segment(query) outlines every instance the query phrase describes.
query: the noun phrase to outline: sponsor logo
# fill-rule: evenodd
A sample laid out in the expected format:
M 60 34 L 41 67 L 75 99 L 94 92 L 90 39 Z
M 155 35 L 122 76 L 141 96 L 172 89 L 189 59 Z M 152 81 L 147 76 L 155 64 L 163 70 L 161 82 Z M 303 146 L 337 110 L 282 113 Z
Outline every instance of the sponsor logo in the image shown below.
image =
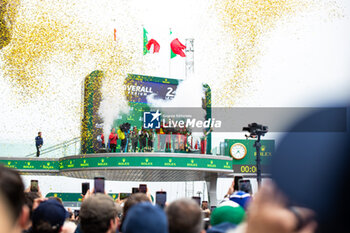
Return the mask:
M 102 157 L 101 162 L 98 163 L 98 166 L 106 166 L 109 164 L 106 162 L 105 161 Z
M 129 166 L 130 164 L 131 163 L 127 162 L 125 158 L 122 158 L 122 162 L 118 162 L 118 165 L 121 166 Z
M 147 158 L 145 158 L 145 162 L 141 162 L 141 165 L 145 166 L 149 166 L 153 165 L 153 163 L 148 161 L 150 160 Z
M 229 163 L 230 162 L 226 162 L 226 165 L 225 163 L 224 168 L 231 169 L 232 168 Z
M 210 164 L 207 164 L 207 167 L 214 168 L 216 167 L 216 163 L 215 165 L 214 163 L 211 159 Z
M 161 114 L 158 109 L 156 112 L 144 112 L 144 128 L 148 129 L 149 128 L 155 129 L 160 128 L 160 118 Z
M 163 119 L 163 121 L 162 121 L 164 128 L 177 128 L 175 127 L 184 128 L 182 127 L 191 128 L 221 128 L 222 122 L 219 120 L 214 119 L 216 118 L 211 118 L 207 120 L 198 120 L 194 118 L 190 119 L 184 120 L 177 120 L 167 119 L 169 120 Z
M 164 165 L 167 166 L 176 166 L 176 165 L 175 161 L 174 163 L 172 159 L 168 159 L 168 162 L 165 162 Z
M 192 158 L 191 163 L 187 163 L 187 166 L 190 167 L 198 167 L 198 164 L 196 163 L 195 162 Z
M 171 118 L 169 118 L 169 116 L 164 117 L 164 115 L 161 120 L 161 114 L 158 109 L 156 112 L 144 112 L 144 119 L 143 117 L 144 122 L 143 127 L 147 129 L 151 128 L 156 129 L 160 128 L 161 122 L 164 128 L 217 128 L 221 128 L 222 123 L 221 120 L 217 120 L 214 118 L 210 118 L 206 120 L 202 120 L 194 118 L 191 118 L 191 116 L 184 115 L 181 117 L 188 117 L 187 119 L 175 120 Z

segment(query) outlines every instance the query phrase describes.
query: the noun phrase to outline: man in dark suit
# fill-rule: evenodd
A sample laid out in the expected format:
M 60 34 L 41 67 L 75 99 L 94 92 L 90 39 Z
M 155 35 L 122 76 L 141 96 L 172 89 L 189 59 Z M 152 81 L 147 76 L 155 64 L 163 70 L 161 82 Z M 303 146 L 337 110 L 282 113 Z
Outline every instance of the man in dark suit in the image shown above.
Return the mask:
M 40 150 L 43 144 L 43 139 L 41 135 L 41 132 L 38 132 L 38 135 L 35 139 L 36 146 L 37 152 L 36 156 L 39 157 L 40 155 Z

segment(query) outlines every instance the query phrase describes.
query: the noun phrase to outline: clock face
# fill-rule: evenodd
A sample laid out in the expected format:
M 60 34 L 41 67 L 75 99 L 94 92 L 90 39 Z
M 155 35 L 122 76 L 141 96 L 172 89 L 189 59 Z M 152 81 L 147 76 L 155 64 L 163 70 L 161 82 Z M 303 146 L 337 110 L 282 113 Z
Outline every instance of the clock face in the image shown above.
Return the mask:
M 232 145 L 230 149 L 230 154 L 234 159 L 239 160 L 243 159 L 246 155 L 247 154 L 247 150 L 245 146 L 243 144 L 239 143 L 236 143 Z

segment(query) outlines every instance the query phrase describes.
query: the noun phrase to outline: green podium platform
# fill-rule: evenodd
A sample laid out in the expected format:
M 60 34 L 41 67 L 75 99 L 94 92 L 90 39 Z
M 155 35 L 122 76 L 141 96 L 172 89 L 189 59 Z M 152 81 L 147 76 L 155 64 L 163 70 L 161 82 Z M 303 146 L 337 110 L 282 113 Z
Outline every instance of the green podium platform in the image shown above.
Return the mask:
M 60 158 L 14 158 L 10 157 L 6 158 L 0 158 L 0 163 L 6 164 L 5 166 L 19 170 L 22 174 L 29 175 L 61 175 L 70 177 L 91 179 L 97 176 L 104 176 L 107 180 L 126 181 L 157 181 L 161 182 L 172 181 L 198 181 L 205 180 L 206 177 L 214 173 L 224 176 L 232 173 L 232 158 L 225 156 L 195 155 L 191 154 L 151 153 L 103 153 L 105 154 L 83 155 L 71 156 Z
M 96 176 L 104 176 L 107 180 L 124 181 L 163 182 L 186 181 L 206 181 L 208 185 L 209 195 L 212 203 L 216 203 L 216 186 L 218 177 L 233 177 L 232 162 L 232 158 L 225 156 L 202 155 L 173 153 L 104 153 L 101 154 L 69 156 L 61 158 L 16 158 L 12 157 L 0 158 L 0 162 L 8 167 L 16 169 L 23 175 L 58 175 L 79 178 L 92 179 Z

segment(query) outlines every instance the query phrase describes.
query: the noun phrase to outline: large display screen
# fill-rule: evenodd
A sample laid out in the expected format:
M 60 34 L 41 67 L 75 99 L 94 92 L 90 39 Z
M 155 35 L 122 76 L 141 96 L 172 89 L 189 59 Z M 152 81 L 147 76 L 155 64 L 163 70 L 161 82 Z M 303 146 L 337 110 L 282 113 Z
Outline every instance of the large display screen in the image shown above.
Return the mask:
M 147 103 L 147 96 L 153 96 L 154 99 L 170 100 L 174 98 L 176 93 L 177 85 L 178 84 L 165 83 L 145 81 L 129 79 L 126 79 L 124 87 L 126 97 L 129 102 L 138 103 Z

